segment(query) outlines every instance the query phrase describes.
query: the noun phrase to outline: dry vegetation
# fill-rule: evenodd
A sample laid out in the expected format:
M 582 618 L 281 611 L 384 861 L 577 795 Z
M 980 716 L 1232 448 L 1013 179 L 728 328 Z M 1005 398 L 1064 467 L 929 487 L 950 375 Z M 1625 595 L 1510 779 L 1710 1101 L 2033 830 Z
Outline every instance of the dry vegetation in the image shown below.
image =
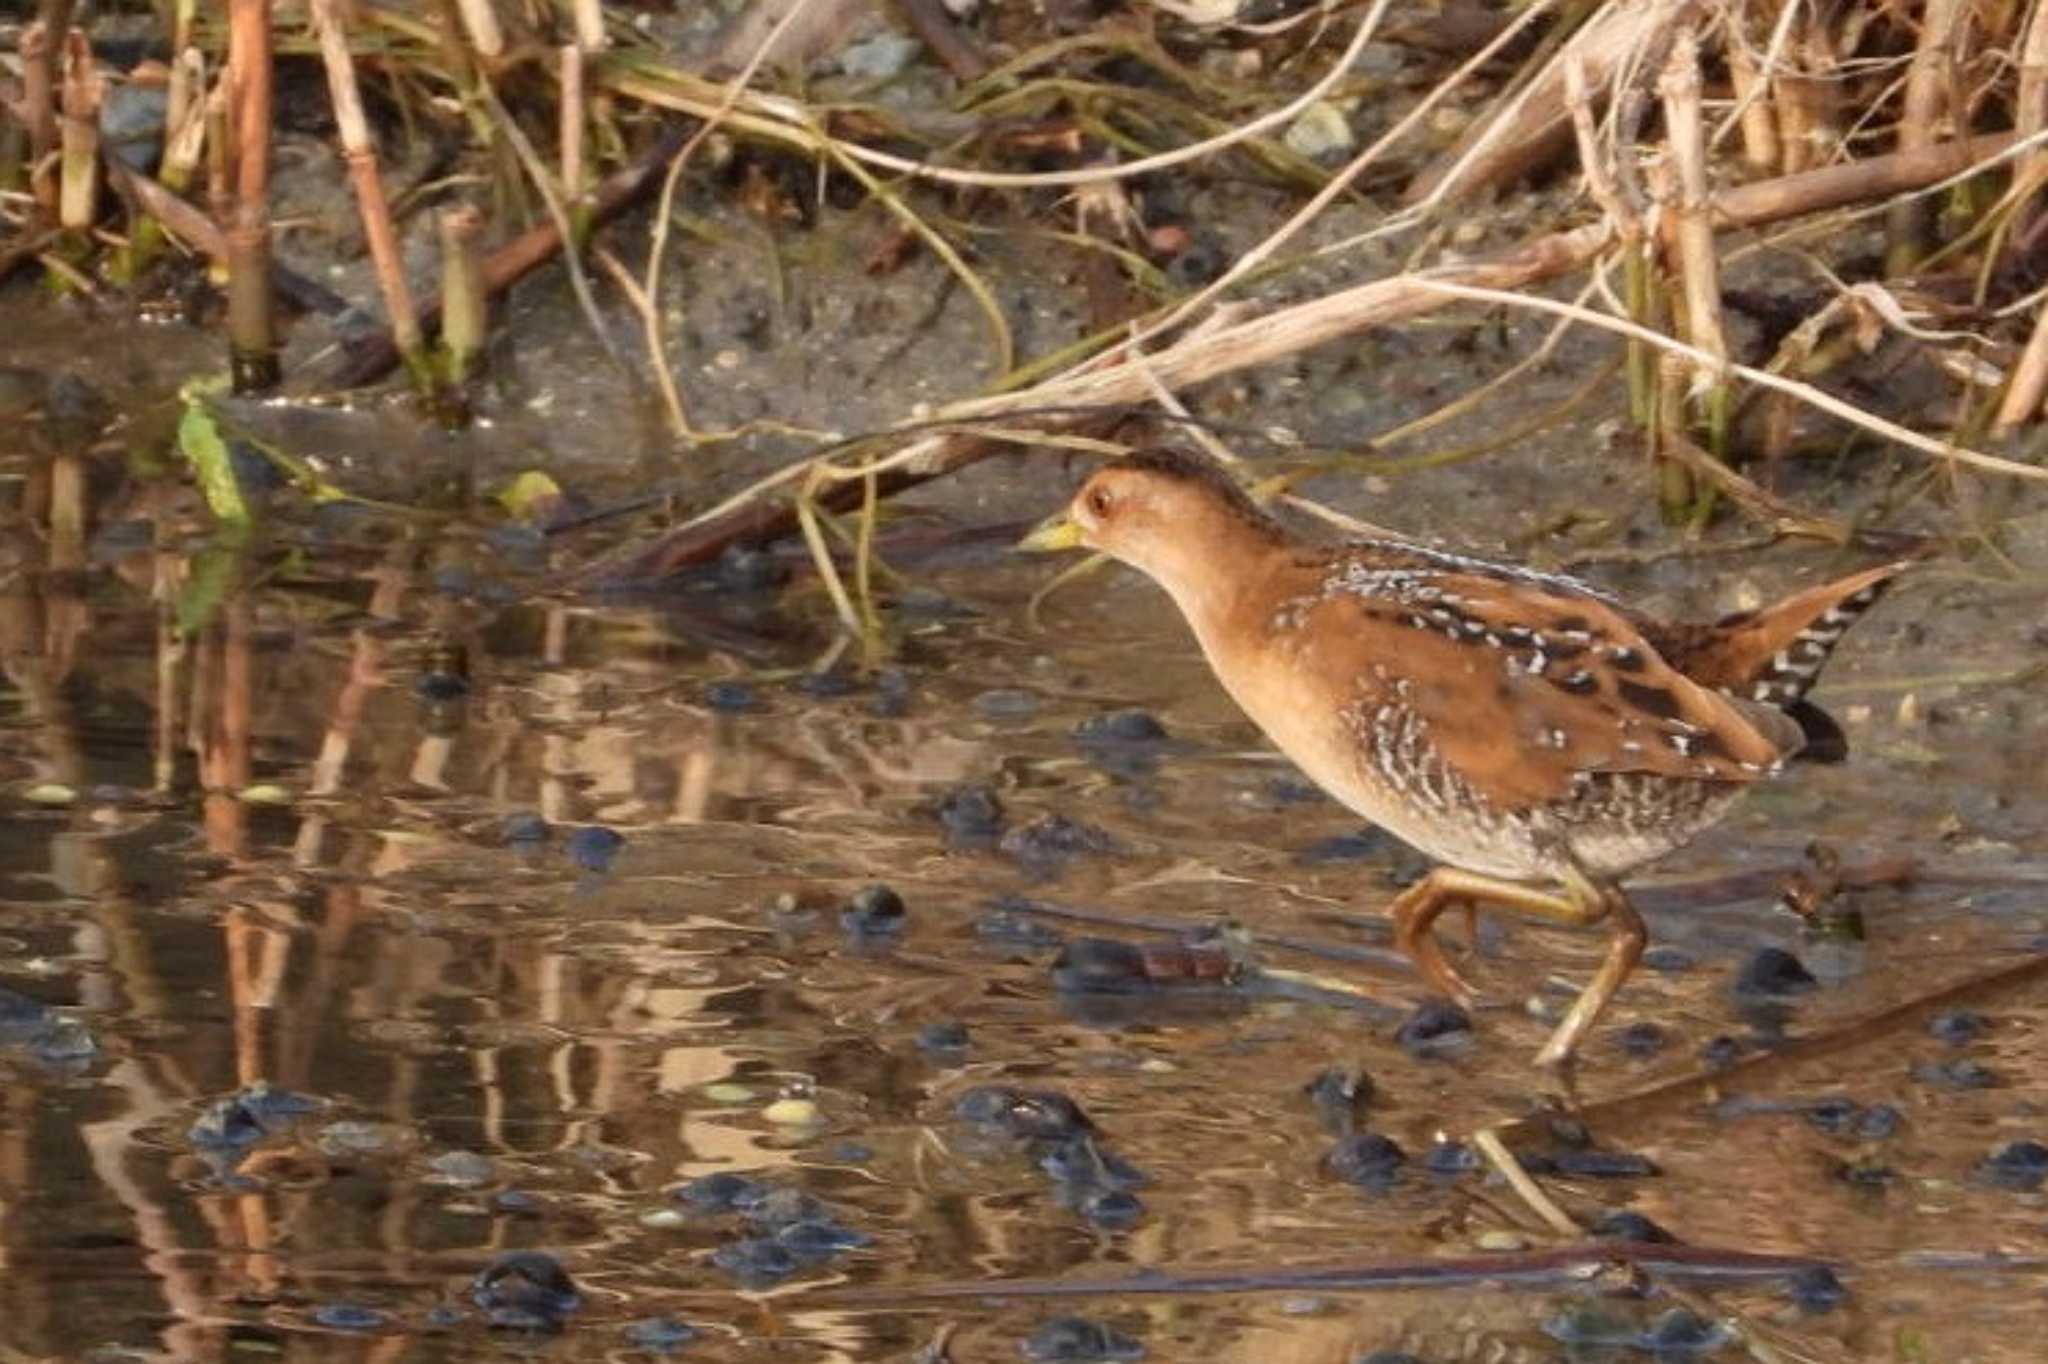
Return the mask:
M 2034 451 L 2048 383 L 2048 213 L 2048 5 L 1932 0 L 1925 5 L 1536 0 L 1518 9 L 1266 5 L 1159 0 L 956 15 L 933 0 L 902 0 L 895 14 L 954 79 L 952 107 L 913 114 L 879 103 L 811 102 L 794 72 L 869 7 L 850 0 L 793 0 L 744 8 L 710 61 L 678 62 L 624 8 L 583 0 L 466 0 L 433 5 L 166 0 L 158 19 L 172 59 L 124 75 L 168 86 L 163 160 L 147 177 L 97 147 L 97 110 L 110 81 L 66 0 L 40 0 L 40 18 L 18 29 L 0 161 L 9 231 L 0 270 L 39 268 L 68 287 L 99 294 L 150 269 L 172 243 L 223 273 L 233 373 L 244 389 L 279 383 L 267 189 L 273 74 L 285 60 L 320 61 L 391 327 L 388 342 L 289 381 L 300 392 L 365 383 L 399 361 L 442 411 L 455 411 L 480 346 L 487 298 L 544 261 L 559 260 L 602 336 L 599 290 L 612 288 L 643 320 L 642 349 L 680 451 L 734 434 L 694 428 L 654 303 L 672 249 L 667 208 L 684 177 L 723 175 L 765 215 L 789 211 L 791 159 L 884 205 L 899 229 L 871 269 L 922 248 L 944 261 L 981 306 L 1003 380 L 902 429 L 836 445 L 600 566 L 600 572 L 667 573 L 745 535 L 805 530 L 852 627 L 868 617 L 823 553 L 836 513 L 862 508 L 994 450 L 1050 440 L 1092 448 L 1115 433 L 1115 416 L 1214 378 L 1463 302 L 1539 310 L 1624 337 L 1631 414 L 1659 468 L 1659 496 L 1670 520 L 1698 524 L 1730 500 L 1779 531 L 1844 537 L 1846 529 L 1786 506 L 1739 466 L 1787 454 L 1803 407 L 1928 456 L 1931 486 L 1973 475 L 2041 479 Z M 1086 342 L 1052 355 L 1021 355 L 961 223 L 986 195 L 1032 196 L 1142 288 Z M 452 194 L 408 197 L 413 211 L 438 203 L 447 262 L 439 298 L 416 300 L 400 264 L 379 147 L 435 121 L 459 124 L 490 183 L 494 252 L 476 206 Z M 1170 282 L 1187 235 L 1145 220 L 1139 186 L 1163 175 L 1248 177 L 1300 198 L 1290 219 L 1200 287 Z M 1366 187 L 1400 199 L 1369 235 L 1400 244 L 1410 268 L 1318 296 L 1273 304 L 1293 275 L 1359 244 L 1303 248 L 1305 226 Z M 1833 282 L 1826 292 L 1763 299 L 1767 352 L 1743 358 L 1731 349 L 1726 271 L 1763 250 L 1801 252 Z M 1462 258 L 1443 248 L 1448 214 L 1511 210 L 1526 188 L 1574 176 L 1584 191 L 1563 220 L 1533 226 L 1510 248 Z M 1952 375 L 1952 400 L 1916 411 L 1874 411 L 1831 380 L 1889 344 Z M 1286 134 L 1306 119 L 1343 119 L 1374 99 L 1398 111 L 1375 141 L 1317 162 Z M 1391 88 L 1358 65 L 1375 43 L 1432 54 L 1430 80 Z M 659 193 L 662 208 L 632 242 L 601 224 L 637 197 Z M 1880 242 L 1859 261 L 1839 244 Z M 1577 280 L 1575 303 L 1545 287 Z

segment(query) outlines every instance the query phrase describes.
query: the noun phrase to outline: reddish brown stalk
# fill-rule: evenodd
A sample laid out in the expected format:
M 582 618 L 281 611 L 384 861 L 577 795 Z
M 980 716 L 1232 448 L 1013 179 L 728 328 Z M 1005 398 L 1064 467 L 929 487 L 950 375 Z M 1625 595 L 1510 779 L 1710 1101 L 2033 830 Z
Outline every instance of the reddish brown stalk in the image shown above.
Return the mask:
M 262 392 L 275 387 L 280 377 L 270 286 L 271 229 L 268 196 L 273 67 L 269 0 L 229 0 L 229 38 L 226 80 L 233 137 L 233 211 L 226 235 L 229 261 L 228 308 L 231 371 L 236 392 Z
M 311 12 L 327 74 L 331 100 L 370 254 L 398 353 L 421 391 L 431 393 L 434 383 L 412 294 L 406 279 L 402 255 L 382 181 L 372 137 L 365 116 L 338 0 L 312 0 Z
M 29 25 L 20 35 L 19 50 L 23 66 L 22 117 L 27 126 L 30 188 L 41 224 L 56 224 L 59 193 L 55 160 L 60 140 L 57 113 L 57 67 L 60 44 L 51 35 L 66 32 L 68 12 L 53 25 L 47 19 Z M 46 14 L 50 9 L 68 10 L 68 6 L 45 5 Z

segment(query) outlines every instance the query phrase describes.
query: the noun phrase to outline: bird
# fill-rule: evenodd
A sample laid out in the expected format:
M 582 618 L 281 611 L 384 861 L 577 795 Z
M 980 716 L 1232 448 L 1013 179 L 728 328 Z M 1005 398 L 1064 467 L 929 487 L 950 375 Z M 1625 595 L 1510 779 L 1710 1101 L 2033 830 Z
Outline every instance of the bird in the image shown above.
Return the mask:
M 1806 697 L 1842 636 L 1913 560 L 1883 563 L 1709 623 L 1665 622 L 1579 579 L 1382 536 L 1326 544 L 1289 528 L 1253 499 L 1219 462 L 1184 449 L 1164 445 L 1128 453 L 1093 470 L 1066 505 L 1018 542 L 1024 552 L 1092 548 L 1146 574 L 1173 599 L 1221 686 L 1285 756 L 1334 799 L 1423 852 L 1436 866 L 1387 905 L 1396 943 L 1437 990 L 1468 1007 L 1478 998 L 1436 942 L 1434 923 L 1448 907 L 1492 905 L 1566 925 L 1607 925 L 1608 948 L 1595 974 L 1539 1051 L 1538 1065 L 1563 1069 L 1642 957 L 1647 931 L 1621 884 L 1628 874 L 1673 852 L 1724 818 L 1750 787 L 1779 775 L 1793 758 L 1840 762 L 1848 749 L 1839 725 Z

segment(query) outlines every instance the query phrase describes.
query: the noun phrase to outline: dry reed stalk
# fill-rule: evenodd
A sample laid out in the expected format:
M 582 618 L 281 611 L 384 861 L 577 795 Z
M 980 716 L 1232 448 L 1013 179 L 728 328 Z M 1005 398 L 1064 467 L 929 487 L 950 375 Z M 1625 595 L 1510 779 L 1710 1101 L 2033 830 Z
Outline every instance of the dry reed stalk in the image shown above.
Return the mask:
M 1824 27 L 1810 20 L 1803 28 L 1800 40 L 1792 46 L 1798 68 L 1778 74 L 1775 84 L 1784 172 L 1795 175 L 1819 166 L 1827 159 L 1825 149 L 1834 126 L 1832 80 L 1835 70 L 1830 39 Z
M 61 142 L 57 114 L 57 63 L 60 44 L 52 38 L 52 27 L 40 20 L 24 28 L 17 43 L 23 70 L 20 112 L 27 129 L 29 182 L 38 220 L 43 226 L 57 222 L 60 191 L 56 176 L 56 157 Z
M 1957 112 L 1950 107 L 1949 92 L 1955 81 L 1955 51 L 1966 0 L 1926 0 L 1918 41 L 1903 93 L 1897 136 L 1898 150 L 1908 153 L 1943 139 L 1946 117 Z M 1936 206 L 1925 198 L 1915 197 L 1896 202 L 1888 212 L 1887 276 L 1909 273 L 1931 249 Z
M 559 50 L 558 80 L 559 86 L 559 157 L 561 192 L 574 221 L 581 216 L 585 191 L 583 159 L 586 127 L 584 64 L 583 49 L 576 44 L 565 44 Z
M 2037 0 L 2029 17 L 2019 53 L 2018 81 L 2014 107 L 2014 130 L 2023 138 L 2048 127 L 2048 0 Z M 2014 212 L 2011 231 L 2015 239 L 2023 239 L 2037 209 L 2036 194 L 2048 177 L 2048 149 L 2036 148 L 2022 157 L 2015 170 L 2015 183 L 2024 193 Z
M 229 264 L 227 303 L 231 372 L 236 392 L 262 392 L 274 387 L 280 378 L 272 308 L 268 187 L 273 71 L 270 0 L 229 0 L 229 42 L 226 80 L 233 131 L 233 213 L 226 233 Z
M 1691 389 L 1710 436 L 1709 447 L 1718 457 L 1725 454 L 1730 392 L 1725 367 L 1728 352 L 1723 324 L 1711 200 L 1705 156 L 1705 133 L 1702 119 L 1698 40 L 1691 24 L 1678 31 L 1659 82 L 1672 175 L 1673 199 L 1665 220 L 1676 252 L 1685 308 L 1685 336 L 1695 348 L 1713 357 L 1713 363 L 1696 368 Z
M 1741 111 L 1739 122 L 1742 135 L 1745 160 L 1753 170 L 1766 174 L 1775 174 L 1780 170 L 1782 159 L 1777 113 L 1770 94 L 1771 83 L 1760 70 L 1751 50 L 1741 32 L 1731 32 L 1725 49 L 1732 85 Z M 1732 22 L 1740 24 L 1739 14 Z
M 601 0 L 571 0 L 570 9 L 576 44 L 582 52 L 595 54 L 604 51 L 608 45 Z
M 1494 106 L 1413 180 L 1403 193 L 1403 202 L 1451 201 L 1527 172 L 1564 145 L 1572 133 L 1565 73 L 1567 61 L 1580 63 L 1592 88 L 1605 88 L 1631 55 L 1689 8 L 1689 0 L 1619 0 L 1587 21 L 1517 93 Z
M 431 393 L 435 385 L 390 208 L 384 190 L 374 143 L 367 123 L 346 32 L 341 0 L 311 0 L 311 16 L 326 72 L 333 112 L 373 266 L 399 357 L 422 393 Z
M 442 253 L 443 286 L 442 303 L 442 339 L 449 383 L 459 388 L 470 377 L 487 338 L 488 298 L 479 248 L 484 217 L 474 204 L 460 203 L 442 210 L 438 219 Z
M 63 48 L 60 105 L 61 109 L 60 132 L 61 153 L 59 227 L 80 236 L 80 246 L 96 220 L 99 185 L 99 113 L 104 94 L 104 80 L 96 70 L 89 41 L 84 31 L 74 28 L 67 32 Z
M 494 60 L 501 56 L 505 49 L 504 33 L 490 0 L 456 0 L 456 5 L 464 28 L 475 51 L 484 58 Z

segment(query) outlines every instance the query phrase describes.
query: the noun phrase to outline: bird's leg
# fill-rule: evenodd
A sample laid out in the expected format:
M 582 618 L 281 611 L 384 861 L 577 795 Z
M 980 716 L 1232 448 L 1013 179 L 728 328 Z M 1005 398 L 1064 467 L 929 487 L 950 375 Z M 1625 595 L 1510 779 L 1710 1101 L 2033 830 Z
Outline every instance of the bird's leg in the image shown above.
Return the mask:
M 1604 917 L 1611 918 L 1609 951 L 1595 975 L 1535 1059 L 1539 1066 L 1560 1066 L 1570 1061 L 1582 1039 L 1641 959 L 1646 941 L 1645 925 L 1623 890 L 1615 884 L 1598 885 L 1581 877 L 1566 883 L 1575 903 L 1593 902 L 1598 907 L 1568 922 L 1589 923 Z
M 1493 903 L 1537 917 L 1572 925 L 1589 925 L 1613 916 L 1613 943 L 1600 969 L 1536 1058 L 1538 1065 L 1556 1066 L 1568 1061 L 1583 1037 L 1639 960 L 1647 937 L 1642 922 L 1622 891 L 1575 872 L 1562 881 L 1562 894 L 1458 868 L 1438 868 L 1392 901 L 1387 910 L 1394 923 L 1396 944 L 1413 959 L 1424 976 L 1454 999 L 1469 1003 L 1474 993 L 1446 961 L 1432 931 L 1435 919 L 1454 904 Z

